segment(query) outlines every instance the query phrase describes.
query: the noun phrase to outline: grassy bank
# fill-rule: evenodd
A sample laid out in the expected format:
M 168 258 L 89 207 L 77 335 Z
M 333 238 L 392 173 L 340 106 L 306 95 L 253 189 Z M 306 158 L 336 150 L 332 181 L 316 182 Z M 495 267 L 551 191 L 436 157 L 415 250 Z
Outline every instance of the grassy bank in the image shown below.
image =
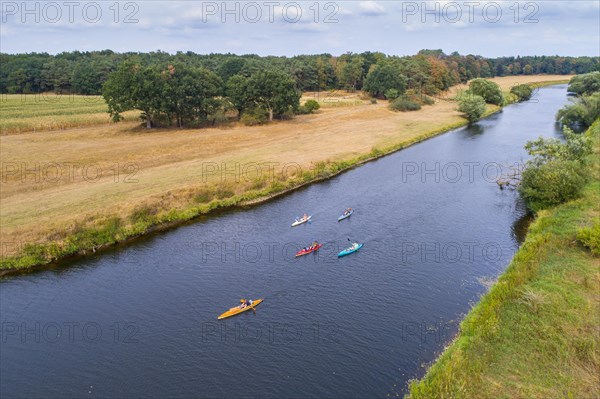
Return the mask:
M 585 133 L 594 136 L 595 148 L 589 167 L 593 169 L 593 178 L 586 188 L 583 197 L 540 213 L 530 228 L 526 241 L 516 254 L 508 268 L 491 289 L 462 321 L 459 334 L 430 368 L 422 380 L 411 382 L 408 397 L 413 399 L 428 398 L 541 398 L 600 398 L 600 260 L 589 248 L 590 236 L 594 236 L 598 247 L 600 220 L 600 120 Z
M 50 134 L 36 133 L 4 136 L 0 138 L 3 148 L 3 162 L 31 169 L 40 162 L 39 170 L 44 171 L 44 165 L 92 165 L 91 172 L 99 169 L 108 172 L 91 181 L 81 174 L 64 172 L 60 177 L 34 179 L 17 172 L 2 176 L 1 205 L 3 254 L 0 269 L 10 272 L 48 263 L 68 255 L 88 252 L 156 230 L 168 227 L 223 208 L 257 203 L 318 180 L 324 179 L 349 168 L 466 124 L 455 108 L 454 101 L 443 99 L 416 112 L 400 113 L 387 110 L 387 101 L 327 108 L 317 114 L 302 116 L 290 121 L 258 127 L 237 126 L 224 128 L 185 130 L 146 130 L 137 128 L 134 123 L 66 130 Z M 230 165 L 269 162 L 284 165 L 292 161 L 301 168 L 297 171 L 243 180 L 239 182 L 224 181 L 217 174 L 205 180 L 202 170 L 205 163 Z M 523 82 L 523 77 L 497 78 L 503 90 Z M 130 164 L 138 168 L 131 184 L 125 166 Z M 529 82 L 549 81 L 547 76 L 529 76 Z M 488 106 L 487 115 L 499 111 L 500 107 Z M 553 81 L 563 81 L 565 76 L 555 76 Z M 306 141 L 319 145 L 306 147 Z

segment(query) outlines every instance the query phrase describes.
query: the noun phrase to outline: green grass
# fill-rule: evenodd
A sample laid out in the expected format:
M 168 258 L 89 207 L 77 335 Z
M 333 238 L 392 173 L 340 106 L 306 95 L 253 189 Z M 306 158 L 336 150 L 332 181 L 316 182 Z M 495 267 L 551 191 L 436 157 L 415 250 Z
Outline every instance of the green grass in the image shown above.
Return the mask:
M 581 198 L 541 212 L 530 228 L 526 241 L 516 254 L 508 268 L 493 287 L 469 313 L 462 322 L 460 333 L 432 366 L 422 380 L 410 382 L 408 397 L 413 399 L 428 398 L 544 398 L 600 398 L 600 261 L 577 238 L 580 231 L 593 225 L 598 216 L 600 199 L 600 176 L 598 172 L 600 161 L 600 119 L 587 132 L 595 137 L 596 147 L 589 167 L 594 171 L 594 179 L 587 186 Z
M 59 95 L 45 93 L 45 94 L 14 95 L 0 94 L 0 134 L 11 134 L 42 130 L 52 130 L 93 125 L 110 122 L 106 104 L 101 96 Z M 134 111 L 126 113 L 125 117 L 130 120 L 135 120 L 140 112 Z

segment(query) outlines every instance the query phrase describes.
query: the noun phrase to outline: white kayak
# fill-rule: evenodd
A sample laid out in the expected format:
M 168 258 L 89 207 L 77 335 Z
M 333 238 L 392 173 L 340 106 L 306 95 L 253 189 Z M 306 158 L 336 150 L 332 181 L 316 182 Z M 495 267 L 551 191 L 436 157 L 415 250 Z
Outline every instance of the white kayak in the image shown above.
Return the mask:
M 305 223 L 311 220 L 312 216 L 309 216 L 305 219 L 296 219 L 294 223 L 292 223 L 291 227 L 294 227 Z

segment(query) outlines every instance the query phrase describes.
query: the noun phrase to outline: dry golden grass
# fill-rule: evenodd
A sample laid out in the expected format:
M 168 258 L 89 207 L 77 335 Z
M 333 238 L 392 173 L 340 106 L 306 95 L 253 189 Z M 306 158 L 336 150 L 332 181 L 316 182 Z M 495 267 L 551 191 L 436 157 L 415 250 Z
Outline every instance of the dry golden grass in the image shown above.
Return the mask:
M 317 114 L 300 116 L 293 120 L 256 127 L 237 126 L 224 128 L 181 130 L 175 129 L 146 131 L 133 122 L 110 124 L 48 132 L 0 136 L 2 152 L 2 188 L 0 192 L 1 242 L 44 242 L 82 222 L 93 223 L 96 217 L 112 215 L 126 217 L 142 205 L 164 209 L 184 207 L 198 191 L 204 187 L 222 184 L 235 191 L 241 190 L 249 184 L 235 184 L 231 175 L 223 184 L 218 174 L 203 180 L 203 165 L 224 163 L 231 169 L 238 162 L 242 167 L 251 163 L 272 162 L 278 164 L 274 169 L 281 172 L 285 164 L 294 163 L 306 170 L 319 161 L 344 159 L 369 152 L 376 146 L 380 149 L 462 121 L 453 101 L 441 100 L 416 112 L 398 113 L 388 110 L 386 101 L 371 104 L 360 99 L 359 94 L 336 93 L 341 102 L 362 103 L 353 106 L 323 107 Z M 515 83 L 564 80 L 566 76 L 546 76 L 495 78 L 505 90 Z M 241 183 L 246 183 L 254 177 L 251 168 Z M 97 170 L 102 174 L 96 179 Z
M 63 95 L 51 93 L 29 95 L 13 94 L 0 94 L 0 135 L 16 134 L 20 133 L 53 130 L 60 130 L 75 127 L 109 124 L 110 120 L 106 104 L 101 96 L 93 96 Z M 125 120 L 132 121 L 139 120 L 140 111 L 130 111 L 123 114 Z

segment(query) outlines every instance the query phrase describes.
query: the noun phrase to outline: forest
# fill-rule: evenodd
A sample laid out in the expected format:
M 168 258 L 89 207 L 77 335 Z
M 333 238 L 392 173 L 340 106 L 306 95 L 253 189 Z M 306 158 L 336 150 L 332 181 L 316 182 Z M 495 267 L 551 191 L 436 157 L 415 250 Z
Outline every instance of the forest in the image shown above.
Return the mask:
M 287 72 L 294 80 L 299 91 L 319 91 L 335 89 L 362 90 L 368 74 L 374 65 L 383 64 L 393 65 L 406 80 L 406 87 L 430 94 L 446 89 L 452 85 L 480 77 L 540 74 L 580 74 L 600 70 L 598 57 L 535 56 L 488 58 L 474 55 L 446 54 L 441 50 L 422 50 L 414 56 L 394 56 L 377 52 L 347 53 L 336 57 L 330 54 L 300 55 L 294 57 L 223 54 L 200 55 L 193 52 L 180 52 L 173 54 L 160 51 L 145 53 L 130 52 L 116 53 L 110 50 L 88 52 L 73 51 L 52 55 L 44 53 L 10 54 L 0 53 L 0 93 L 19 94 L 50 92 L 89 95 L 99 95 L 110 74 L 116 71 L 119 65 L 127 61 L 146 66 L 166 67 L 170 63 L 205 69 L 214 73 L 225 83 L 234 75 L 251 76 L 254 72 L 271 69 Z

